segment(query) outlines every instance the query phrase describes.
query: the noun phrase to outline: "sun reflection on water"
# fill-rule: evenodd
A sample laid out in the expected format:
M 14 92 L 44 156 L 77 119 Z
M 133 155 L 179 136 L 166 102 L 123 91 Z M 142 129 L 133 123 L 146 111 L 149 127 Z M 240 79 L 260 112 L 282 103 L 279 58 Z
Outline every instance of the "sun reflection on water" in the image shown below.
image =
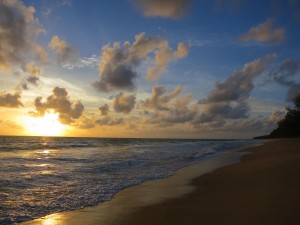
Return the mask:
M 39 167 L 43 167 L 50 166 L 50 164 L 47 164 L 46 163 L 37 165 Z
M 42 154 L 49 154 L 51 152 L 48 150 L 44 150 L 43 149 Z
M 38 154 L 37 157 L 39 159 L 47 159 L 55 155 L 56 155 L 56 151 L 55 150 L 51 150 L 46 149 L 42 150 L 35 152 Z

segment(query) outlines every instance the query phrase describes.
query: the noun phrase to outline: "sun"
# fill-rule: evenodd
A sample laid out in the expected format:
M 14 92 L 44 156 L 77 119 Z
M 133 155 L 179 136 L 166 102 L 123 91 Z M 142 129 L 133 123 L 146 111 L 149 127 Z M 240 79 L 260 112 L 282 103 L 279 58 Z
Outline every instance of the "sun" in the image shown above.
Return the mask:
M 46 114 L 42 117 L 37 117 L 25 116 L 23 120 L 24 120 L 25 126 L 28 133 L 28 134 L 32 135 L 41 136 L 59 136 L 63 135 L 65 129 L 65 125 L 61 124 L 58 119 L 59 115 L 58 113 L 54 113 L 53 109 L 51 111 L 44 113 Z

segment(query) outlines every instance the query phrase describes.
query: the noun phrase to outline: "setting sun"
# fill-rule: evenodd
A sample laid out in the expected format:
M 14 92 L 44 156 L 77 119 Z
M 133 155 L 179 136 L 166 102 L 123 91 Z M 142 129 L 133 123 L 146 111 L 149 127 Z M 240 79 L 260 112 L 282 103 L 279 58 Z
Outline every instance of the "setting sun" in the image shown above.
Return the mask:
M 51 111 L 49 112 L 46 112 L 44 116 L 42 117 L 34 117 L 28 116 L 24 117 L 24 121 L 27 132 L 31 135 L 46 136 L 60 136 L 64 133 L 65 126 L 59 122 L 58 118 L 58 114 Z

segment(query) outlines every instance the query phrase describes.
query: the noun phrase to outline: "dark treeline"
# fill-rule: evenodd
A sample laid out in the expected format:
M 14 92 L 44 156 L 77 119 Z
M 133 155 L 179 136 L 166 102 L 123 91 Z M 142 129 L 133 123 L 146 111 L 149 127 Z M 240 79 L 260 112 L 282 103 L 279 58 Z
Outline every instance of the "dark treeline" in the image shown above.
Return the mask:
M 278 127 L 269 134 L 271 135 L 269 135 L 258 137 L 255 138 L 296 138 L 300 137 L 300 94 L 293 99 L 293 102 L 294 106 L 290 108 L 287 108 L 287 112 L 285 118 L 282 120 L 278 122 Z

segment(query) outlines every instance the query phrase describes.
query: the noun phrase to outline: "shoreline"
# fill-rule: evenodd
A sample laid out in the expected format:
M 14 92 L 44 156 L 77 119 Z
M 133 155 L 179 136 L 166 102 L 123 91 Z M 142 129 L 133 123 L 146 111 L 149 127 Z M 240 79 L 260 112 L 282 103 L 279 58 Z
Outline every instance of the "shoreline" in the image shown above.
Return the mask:
M 119 192 L 110 200 L 95 206 L 87 207 L 81 209 L 69 211 L 65 211 L 52 214 L 36 219 L 19 223 L 18 224 L 23 225 L 62 224 L 67 225 L 71 224 L 100 225 L 120 225 L 120 223 L 130 215 L 145 207 L 157 204 L 181 197 L 192 192 L 196 189 L 192 182 L 196 178 L 232 164 L 240 162 L 242 157 L 247 154 L 246 150 L 253 148 L 253 146 L 248 146 L 241 149 L 235 149 L 219 153 L 219 154 L 213 157 L 204 159 L 189 166 L 181 168 L 175 172 L 175 174 L 165 178 L 152 180 L 144 182 L 136 186 L 129 187 Z
M 34 220 L 20 223 L 22 225 L 43 225 L 48 224 L 57 225 L 61 224 L 68 225 L 84 224 L 89 225 L 161 225 L 171 224 L 176 225 L 218 225 L 222 224 L 227 225 L 298 225 L 300 221 L 299 209 L 300 205 L 300 139 L 280 139 L 276 140 L 269 140 L 258 146 L 250 147 L 228 152 L 222 152 L 218 156 L 206 159 L 188 167 L 178 170 L 174 175 L 167 178 L 149 181 L 123 190 L 118 193 L 109 201 L 99 205 L 78 210 L 57 213 Z
M 157 225 L 168 224 L 177 225 L 181 224 L 190 225 L 257 225 L 296 225 L 300 224 L 300 216 L 299 212 L 300 204 L 300 139 L 278 139 L 265 142 L 262 146 L 246 149 L 252 153 L 243 157 L 241 163 L 234 164 L 220 168 L 215 171 L 196 178 L 192 182 L 197 188 L 192 192 L 179 198 L 174 199 L 147 207 L 143 207 L 138 211 L 130 215 L 122 221 L 122 225 L 153 224 Z

